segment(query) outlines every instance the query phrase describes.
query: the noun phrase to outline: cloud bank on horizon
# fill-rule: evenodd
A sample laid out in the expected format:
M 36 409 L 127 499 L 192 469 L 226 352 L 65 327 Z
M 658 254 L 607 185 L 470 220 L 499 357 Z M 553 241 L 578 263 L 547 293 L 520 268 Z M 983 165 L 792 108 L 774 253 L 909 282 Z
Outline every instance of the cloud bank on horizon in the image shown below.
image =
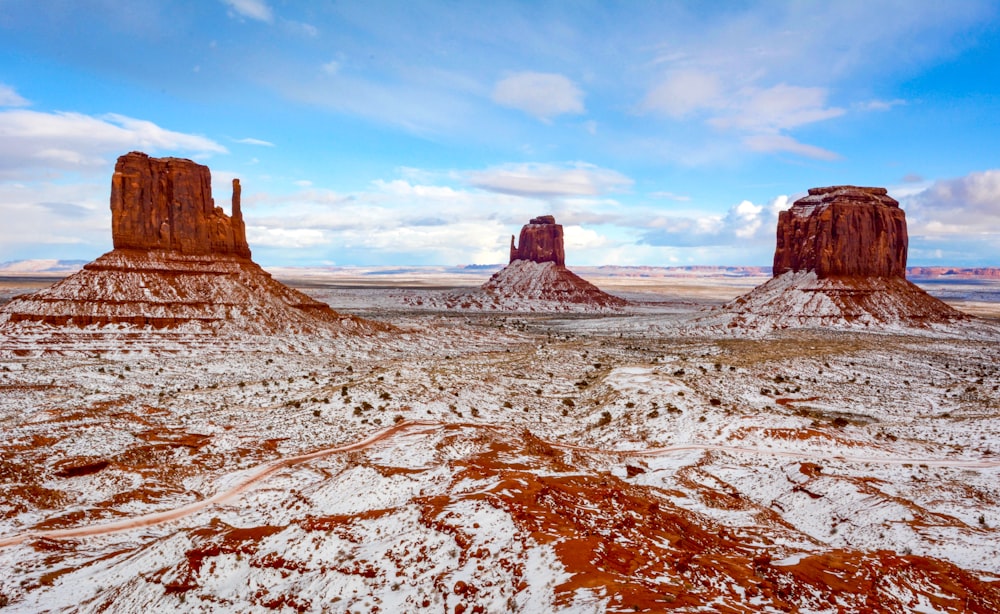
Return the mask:
M 379 3 L 293 4 L 262 0 L 223 0 L 201 3 L 84 1 L 42 12 L 27 0 L 10 0 L 0 19 L 0 261 L 39 258 L 91 259 L 110 248 L 109 180 L 116 156 L 132 151 L 191 158 L 211 166 L 217 202 L 228 203 L 230 178 L 240 176 L 249 240 L 258 262 L 275 265 L 499 263 L 505 261 L 510 235 L 531 217 L 552 213 L 565 228 L 569 264 L 770 264 L 777 214 L 810 187 L 843 184 L 886 186 L 908 213 L 911 265 L 1000 265 L 1000 124 L 995 119 L 1000 84 L 990 76 L 1000 61 L 1000 10 L 994 1 L 969 0 L 938 5 L 897 0 L 826 3 L 751 2 L 728 6 L 682 3 Z

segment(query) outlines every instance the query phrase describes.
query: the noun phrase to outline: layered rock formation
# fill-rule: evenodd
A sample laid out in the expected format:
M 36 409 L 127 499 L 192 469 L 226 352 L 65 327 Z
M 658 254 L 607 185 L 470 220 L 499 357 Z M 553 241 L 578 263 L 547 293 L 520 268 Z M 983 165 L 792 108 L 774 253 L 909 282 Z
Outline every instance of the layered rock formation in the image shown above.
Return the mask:
M 886 189 L 848 186 L 811 188 L 807 196 L 796 201 L 790 209 L 779 214 L 773 272 L 775 277 L 790 271 L 814 271 L 819 279 L 835 277 L 904 277 L 908 242 L 905 214 L 894 199 L 887 195 Z
M 519 247 L 515 246 L 513 234 L 511 238 L 510 257 L 509 263 L 513 263 L 517 260 L 531 261 L 539 263 L 552 262 L 559 266 L 565 266 L 565 255 L 563 237 L 563 227 L 555 222 L 554 216 L 549 215 L 534 218 L 522 228 L 518 242 Z
M 967 317 L 922 290 L 905 279 L 908 240 L 904 212 L 883 188 L 866 188 L 851 185 L 809 189 L 809 194 L 779 216 L 772 280 L 723 306 L 722 313 L 731 327 L 774 328 L 832 325 L 883 327 L 889 325 L 922 326 L 962 319 Z
M 445 296 L 441 301 L 430 297 L 406 298 L 410 305 L 436 308 L 517 311 L 592 311 L 619 310 L 627 304 L 625 300 L 606 293 L 565 268 L 565 255 L 562 225 L 556 224 L 553 216 L 542 216 L 531 219 L 521 230 L 518 245 L 511 239 L 510 262 L 505 268 L 496 273 L 477 290 Z
M 186 159 L 170 158 L 152 158 L 141 152 L 132 152 L 118 158 L 112 179 L 111 200 L 113 245 L 115 249 L 152 250 L 166 250 L 185 255 L 232 255 L 249 259 L 251 255 L 245 236 L 245 228 L 241 211 L 239 179 L 233 179 L 232 217 L 227 216 L 221 207 L 216 207 L 211 192 L 211 177 L 209 168 Z
M 0 325 L 4 330 L 29 325 L 82 328 L 182 329 L 188 332 L 235 332 L 257 334 L 284 332 L 321 333 L 341 330 L 368 331 L 380 328 L 366 321 L 338 314 L 326 305 L 276 281 L 251 260 L 240 209 L 240 181 L 233 180 L 232 218 L 213 203 L 209 168 L 189 160 L 151 157 L 134 151 L 119 158 L 112 180 L 111 197 L 113 250 L 84 266 L 83 270 L 42 291 L 13 299 L 0 312 Z

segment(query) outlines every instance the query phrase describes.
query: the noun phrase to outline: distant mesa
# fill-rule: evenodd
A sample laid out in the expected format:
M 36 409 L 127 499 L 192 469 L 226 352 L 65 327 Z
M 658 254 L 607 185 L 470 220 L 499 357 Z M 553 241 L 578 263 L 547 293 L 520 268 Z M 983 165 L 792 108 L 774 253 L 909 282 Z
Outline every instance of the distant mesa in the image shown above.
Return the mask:
M 278 282 L 252 261 L 240 207 L 240 183 L 234 179 L 231 218 L 213 203 L 209 168 L 189 160 L 176 158 L 153 158 L 138 151 L 119 157 L 112 180 L 111 198 L 113 250 L 99 257 L 77 273 L 42 291 L 12 299 L 0 312 L 0 331 L 10 332 L 12 328 L 35 324 L 62 327 L 116 327 L 182 330 L 193 332 L 220 332 L 228 330 L 254 334 L 281 332 L 311 333 L 337 331 L 365 332 L 385 328 L 360 319 L 335 313 L 330 307 Z
M 722 312 L 730 317 L 729 327 L 785 327 L 835 325 L 882 327 L 889 325 L 924 326 L 968 318 L 905 279 L 908 242 L 905 214 L 884 188 L 835 186 L 810 189 L 808 195 L 796 201 L 790 209 L 780 213 L 777 229 L 777 242 L 771 280 L 722 307 Z
M 476 291 L 452 300 L 450 306 L 491 310 L 532 311 L 573 311 L 616 310 L 625 306 L 628 301 L 606 293 L 566 268 L 563 229 L 550 214 L 534 218 L 522 228 L 517 245 L 511 238 L 510 264 L 496 273 Z

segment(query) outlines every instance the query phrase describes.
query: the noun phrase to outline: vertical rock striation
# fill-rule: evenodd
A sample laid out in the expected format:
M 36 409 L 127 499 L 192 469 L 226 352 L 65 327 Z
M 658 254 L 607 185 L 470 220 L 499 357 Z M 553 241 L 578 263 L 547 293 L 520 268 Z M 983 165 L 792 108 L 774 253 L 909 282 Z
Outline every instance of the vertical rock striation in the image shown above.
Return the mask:
M 836 186 L 810 189 L 807 196 L 796 201 L 790 209 L 779 214 L 777 241 L 772 275 L 776 277 L 790 271 L 814 271 L 819 279 L 834 277 L 905 277 L 908 238 L 904 212 L 884 188 Z
M 210 169 L 189 160 L 174 158 L 152 158 L 143 153 L 131 152 L 118 158 L 111 184 L 112 233 L 114 250 L 85 265 L 81 271 L 44 290 L 12 300 L 0 312 L 0 330 L 37 325 L 56 328 L 167 329 L 204 333 L 272 334 L 287 332 L 315 334 L 372 332 L 389 328 L 335 312 L 329 306 L 278 282 L 251 260 L 241 210 L 241 187 L 238 179 L 233 179 L 232 216 L 228 216 L 212 201 Z
M 772 279 L 723 306 L 720 312 L 702 318 L 706 323 L 719 322 L 732 329 L 765 329 L 822 326 L 857 328 L 922 327 L 964 319 L 968 317 L 928 294 L 905 279 L 908 240 L 905 214 L 883 188 L 835 186 L 812 189 L 779 216 Z
M 514 245 L 514 236 L 511 237 L 510 262 L 518 260 L 530 261 L 538 263 L 552 262 L 559 266 L 565 266 L 565 256 L 562 225 L 556 224 L 553 216 L 548 215 L 534 218 L 521 229 L 518 246 Z
M 118 158 L 112 179 L 111 198 L 113 244 L 116 249 L 167 250 L 187 255 L 233 255 L 249 259 L 251 255 L 245 236 L 245 228 L 240 208 L 239 180 L 233 179 L 232 217 L 227 216 L 220 207 L 215 206 L 211 191 L 211 175 L 208 167 L 189 160 L 176 158 L 152 158 L 141 152 L 132 152 Z

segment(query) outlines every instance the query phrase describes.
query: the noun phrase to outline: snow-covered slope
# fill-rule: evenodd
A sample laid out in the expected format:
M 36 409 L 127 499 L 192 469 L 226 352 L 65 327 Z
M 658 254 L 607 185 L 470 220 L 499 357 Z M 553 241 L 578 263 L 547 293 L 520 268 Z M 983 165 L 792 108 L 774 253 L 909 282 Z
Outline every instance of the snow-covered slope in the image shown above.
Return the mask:
M 458 611 L 577 612 L 630 611 L 807 612 L 993 612 L 1000 609 L 1000 367 L 1000 333 L 985 328 L 975 337 L 891 330 L 876 334 L 846 329 L 789 329 L 745 339 L 703 328 L 681 337 L 646 327 L 658 316 L 642 313 L 583 318 L 558 314 L 393 312 L 394 334 L 378 336 L 258 335 L 186 346 L 150 334 L 85 351 L 54 353 L 24 337 L 1 333 L 0 360 L 0 568 L 0 600 L 4 612 L 191 611 L 236 612 Z
M 158 329 L 183 330 L 194 332 L 252 334 L 289 333 L 329 334 L 338 330 L 362 332 L 385 328 L 334 312 L 328 306 L 278 282 L 250 260 L 228 255 L 194 256 L 167 251 L 141 251 L 115 250 L 100 257 L 78 272 L 48 288 L 13 299 L 0 310 L 0 327 L 14 336 L 20 331 L 41 333 L 47 328 L 56 334 L 63 334 L 77 329 L 146 331 Z
M 442 295 L 416 294 L 406 297 L 406 302 L 412 306 L 438 308 L 489 311 L 556 312 L 561 311 L 584 312 L 598 312 L 619 310 L 627 304 L 625 300 L 606 293 L 562 266 L 552 262 L 535 262 L 527 260 L 515 260 L 494 275 L 478 289 Z
M 803 327 L 883 330 L 887 329 L 926 328 L 966 320 L 966 316 L 902 278 L 886 277 L 819 279 L 813 271 L 790 271 L 769 280 L 749 293 L 736 298 L 699 321 L 705 325 L 748 331 Z

